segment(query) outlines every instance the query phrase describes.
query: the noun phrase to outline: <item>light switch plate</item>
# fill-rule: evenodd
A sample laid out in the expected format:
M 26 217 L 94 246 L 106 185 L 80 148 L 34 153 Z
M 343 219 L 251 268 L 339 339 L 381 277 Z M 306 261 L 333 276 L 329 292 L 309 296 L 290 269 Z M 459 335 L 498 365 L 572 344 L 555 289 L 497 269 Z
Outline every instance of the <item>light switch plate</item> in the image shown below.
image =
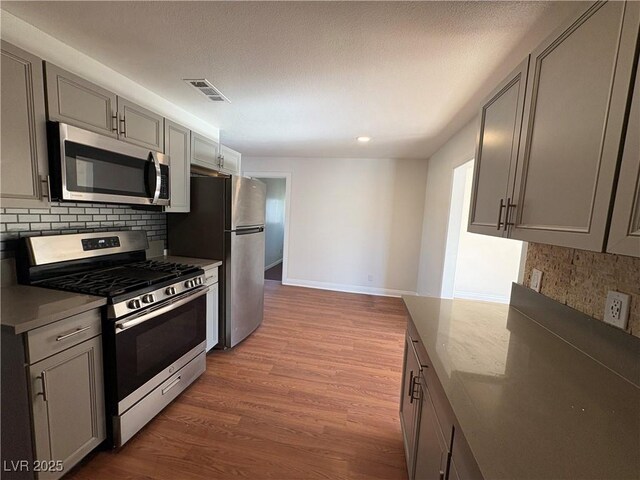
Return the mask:
M 530 283 L 530 288 L 537 292 L 540 292 L 543 273 L 543 272 L 537 269 L 533 269 L 531 276 Z
M 630 301 L 630 296 L 626 294 L 614 291 L 609 291 L 607 297 L 605 308 L 604 317 L 605 322 L 623 329 L 626 329 L 628 320 Z

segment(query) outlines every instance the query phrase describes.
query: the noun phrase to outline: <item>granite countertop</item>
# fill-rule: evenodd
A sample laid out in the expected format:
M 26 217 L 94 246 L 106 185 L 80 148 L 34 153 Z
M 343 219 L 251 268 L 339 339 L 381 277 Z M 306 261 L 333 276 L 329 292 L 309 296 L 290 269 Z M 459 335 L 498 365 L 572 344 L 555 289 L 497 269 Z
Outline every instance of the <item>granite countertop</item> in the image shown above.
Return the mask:
M 106 305 L 106 298 L 37 287 L 21 285 L 13 285 L 0 288 L 0 322 L 3 330 L 7 330 L 15 334 L 20 334 L 25 332 L 101 306 Z
M 587 355 L 509 305 L 475 301 L 405 296 L 404 301 L 469 445 L 483 474 L 486 479 L 561 479 L 639 478 L 640 470 L 640 388 Z
M 211 268 L 218 267 L 222 265 L 222 261 L 218 260 L 188 257 L 168 255 L 166 256 L 151 257 L 150 260 L 161 260 L 171 262 L 187 264 L 196 266 L 205 269 L 205 270 Z

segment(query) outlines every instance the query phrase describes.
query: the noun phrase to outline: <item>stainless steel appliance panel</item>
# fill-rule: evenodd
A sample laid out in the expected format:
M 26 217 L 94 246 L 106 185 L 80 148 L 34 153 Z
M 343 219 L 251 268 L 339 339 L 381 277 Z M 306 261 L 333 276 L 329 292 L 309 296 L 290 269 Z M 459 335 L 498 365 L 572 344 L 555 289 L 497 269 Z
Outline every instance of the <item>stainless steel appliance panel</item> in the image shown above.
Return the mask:
M 125 143 L 121 141 L 61 123 L 51 122 L 47 123 L 49 142 L 49 158 L 51 178 L 51 193 L 53 199 L 67 200 L 167 206 L 170 201 L 169 171 L 170 161 L 167 155 Z
M 206 340 L 206 301 L 205 296 L 208 289 L 206 287 L 174 302 L 168 302 L 147 313 L 126 317 L 115 323 L 110 337 L 114 342 L 113 352 L 115 360 L 115 367 L 111 373 L 115 375 L 113 389 L 117 402 L 122 402 L 159 373 Z
M 148 249 L 148 239 L 145 231 L 134 230 L 132 231 L 118 231 L 72 234 L 50 236 L 30 237 L 25 240 L 31 265 L 40 265 L 101 256 L 105 255 L 123 253 Z M 87 249 L 83 244 L 83 240 L 96 239 L 102 238 L 117 238 L 117 243 L 98 249 Z
M 145 425 L 201 375 L 206 371 L 206 358 L 203 344 L 202 349 L 198 355 L 173 375 L 158 386 L 143 399 L 123 414 L 113 417 L 114 443 L 119 447 L 123 445 L 130 439 Z
M 258 180 L 240 176 L 232 176 L 230 180 L 231 184 L 230 215 L 231 222 L 227 229 L 234 230 L 245 227 L 264 225 L 265 221 L 265 213 L 266 185 Z
M 232 347 L 239 343 L 251 333 L 262 323 L 263 317 L 264 287 L 264 260 L 265 236 L 263 227 L 227 233 L 227 237 L 230 244 L 230 262 L 228 266 L 228 284 L 226 290 L 227 303 L 226 318 L 228 340 L 228 346 Z

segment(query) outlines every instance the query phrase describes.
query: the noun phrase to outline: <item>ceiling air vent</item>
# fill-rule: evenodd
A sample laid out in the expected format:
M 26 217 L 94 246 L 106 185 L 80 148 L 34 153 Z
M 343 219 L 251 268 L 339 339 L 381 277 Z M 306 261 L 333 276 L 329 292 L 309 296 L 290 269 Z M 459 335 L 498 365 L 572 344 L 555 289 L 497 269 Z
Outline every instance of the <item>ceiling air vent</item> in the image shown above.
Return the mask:
M 230 100 L 221 93 L 212 83 L 205 79 L 184 79 L 185 82 L 199 91 L 209 99 L 215 102 L 223 102 L 225 101 L 230 103 Z

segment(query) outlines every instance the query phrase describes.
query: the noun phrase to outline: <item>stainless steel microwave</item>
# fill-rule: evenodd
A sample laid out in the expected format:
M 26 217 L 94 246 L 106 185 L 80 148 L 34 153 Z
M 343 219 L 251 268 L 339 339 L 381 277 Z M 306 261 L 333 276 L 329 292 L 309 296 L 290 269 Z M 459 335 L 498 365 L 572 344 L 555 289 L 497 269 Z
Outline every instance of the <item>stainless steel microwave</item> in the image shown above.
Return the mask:
M 55 122 L 47 122 L 48 134 L 50 178 L 50 194 L 52 200 L 165 206 L 170 204 L 170 185 L 169 180 L 170 158 L 166 155 L 66 124 Z

